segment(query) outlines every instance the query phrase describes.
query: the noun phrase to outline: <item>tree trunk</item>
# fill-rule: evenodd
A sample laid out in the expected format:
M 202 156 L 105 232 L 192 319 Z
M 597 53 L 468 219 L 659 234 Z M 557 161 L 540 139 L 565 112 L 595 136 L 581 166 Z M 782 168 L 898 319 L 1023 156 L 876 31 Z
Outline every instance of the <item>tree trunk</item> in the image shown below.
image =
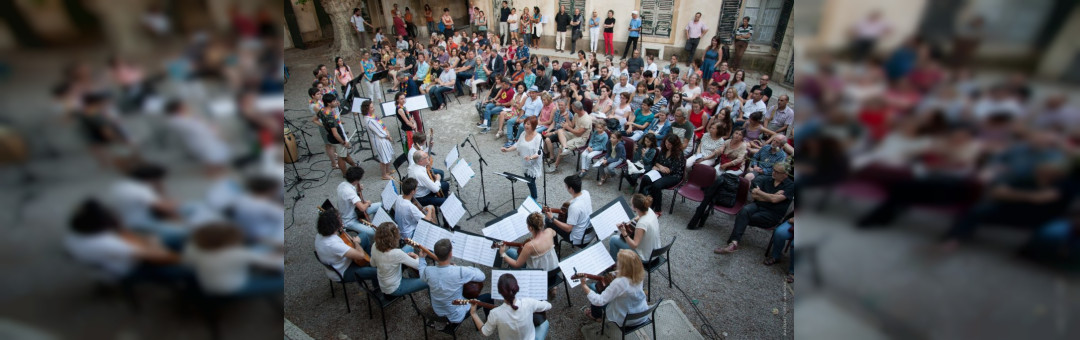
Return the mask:
M 320 0 L 323 8 L 330 18 L 334 32 L 334 41 L 331 46 L 331 50 L 335 56 L 341 56 L 346 58 L 354 56 L 359 57 L 361 48 L 358 42 L 358 38 L 350 23 L 350 19 L 352 15 L 352 10 L 360 5 L 359 1 L 355 0 Z

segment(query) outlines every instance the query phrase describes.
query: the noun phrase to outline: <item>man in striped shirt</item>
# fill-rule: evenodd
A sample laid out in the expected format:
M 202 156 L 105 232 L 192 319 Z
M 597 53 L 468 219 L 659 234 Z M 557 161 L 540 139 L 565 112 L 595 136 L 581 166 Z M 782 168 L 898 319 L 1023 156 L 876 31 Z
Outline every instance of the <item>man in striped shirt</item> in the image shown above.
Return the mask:
M 753 27 L 750 23 L 750 17 L 747 16 L 742 19 L 742 23 L 736 27 L 734 34 L 735 34 L 735 51 L 730 62 L 732 71 L 740 69 L 741 59 L 746 49 L 753 34 Z

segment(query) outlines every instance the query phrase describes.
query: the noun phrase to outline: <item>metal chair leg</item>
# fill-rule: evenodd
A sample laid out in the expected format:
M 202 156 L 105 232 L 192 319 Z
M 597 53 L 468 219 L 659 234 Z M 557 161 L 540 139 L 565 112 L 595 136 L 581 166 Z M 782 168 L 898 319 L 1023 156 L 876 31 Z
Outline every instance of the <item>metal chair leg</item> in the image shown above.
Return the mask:
M 382 318 L 382 321 L 384 329 L 384 335 L 385 339 L 389 339 L 387 326 L 385 316 L 385 311 L 384 307 L 380 304 L 380 310 Z
M 568 307 L 571 307 L 572 305 L 572 304 L 569 293 L 568 282 L 565 281 L 565 278 L 564 280 L 564 290 L 566 294 L 567 299 Z
M 348 294 L 345 281 L 344 283 L 343 281 L 341 284 L 343 290 L 343 294 L 345 298 L 345 302 L 347 309 L 347 313 L 351 313 L 351 304 L 349 303 Z
M 673 282 L 673 278 L 672 280 L 673 274 L 671 268 L 671 263 L 672 261 L 669 255 L 667 258 L 668 276 L 669 284 L 669 288 L 672 288 Z
M 647 296 L 647 302 L 651 302 L 651 272 L 648 272 L 647 277 L 648 275 L 647 282 L 647 291 L 648 289 Z

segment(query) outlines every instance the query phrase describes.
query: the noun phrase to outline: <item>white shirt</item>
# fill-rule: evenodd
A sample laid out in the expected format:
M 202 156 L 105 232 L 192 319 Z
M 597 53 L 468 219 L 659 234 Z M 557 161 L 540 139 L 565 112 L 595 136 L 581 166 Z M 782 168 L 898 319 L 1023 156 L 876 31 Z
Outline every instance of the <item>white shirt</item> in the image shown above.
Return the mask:
M 408 177 L 416 179 L 418 183 L 417 189 L 414 197 L 425 197 L 439 191 L 441 188 L 441 184 L 434 181 L 431 178 L 428 174 L 426 166 L 422 166 L 417 164 L 409 165 L 408 172 Z
M 394 221 L 398 226 L 401 236 L 411 238 L 418 222 L 426 216 L 425 214 L 410 201 L 404 199 L 399 196 L 393 207 L 395 212 Z
M 855 25 L 856 34 L 858 38 L 867 39 L 875 39 L 885 34 L 890 28 L 889 24 L 883 20 L 871 20 L 868 18 L 862 20 Z
M 742 107 L 743 117 L 748 119 L 751 114 L 755 112 L 761 111 L 763 116 L 767 113 L 767 107 L 765 101 L 756 101 L 750 100 L 745 102 L 744 106 Z
M 426 266 L 426 262 L 411 258 L 404 251 L 399 248 L 395 248 L 385 253 L 381 251 L 373 245 L 371 249 L 371 253 L 370 257 L 373 266 L 377 267 L 377 275 L 381 291 L 385 294 L 392 294 L 398 289 L 402 277 L 401 273 L 402 269 L 400 265 L 404 265 L 421 271 Z
M 184 250 L 183 262 L 192 267 L 201 287 L 208 292 L 218 294 L 228 294 L 233 293 L 242 288 L 247 282 L 249 278 L 249 269 L 253 264 L 262 267 L 284 269 L 284 257 L 271 257 L 266 254 L 255 252 L 241 246 L 234 246 L 213 251 L 206 251 L 200 249 L 189 242 L 189 246 Z
M 130 273 L 138 263 L 135 254 L 137 250 L 131 245 L 126 242 L 115 232 L 108 231 L 92 235 L 71 234 L 65 237 L 64 244 L 68 251 L 76 261 L 92 265 L 102 270 L 110 279 L 118 279 Z
M 451 83 L 455 81 L 456 79 L 456 74 L 454 69 L 452 68 L 446 68 L 440 75 L 439 80 L 444 83 Z
M 113 185 L 108 196 L 108 204 L 113 211 L 119 213 L 124 222 L 130 226 L 147 222 L 153 218 L 150 210 L 152 205 L 161 199 L 150 185 L 131 179 L 125 179 Z
M 363 17 L 361 16 L 355 15 L 350 18 L 350 22 L 352 22 L 358 32 L 365 32 L 364 21 Z
M 419 145 L 414 144 L 412 148 L 410 148 L 407 155 L 407 159 L 408 161 L 410 166 L 412 166 L 416 164 L 414 158 L 413 160 L 414 155 L 417 150 L 428 152 L 427 148 L 425 146 Z
M 660 247 L 660 233 L 658 220 L 657 216 L 653 210 L 649 209 L 638 221 L 636 225 L 636 229 L 643 229 L 645 233 L 641 241 L 634 250 L 645 263 L 651 256 L 653 250 Z
M 503 304 L 493 309 L 489 312 L 487 321 L 483 326 L 481 330 L 484 336 L 490 336 L 497 331 L 499 340 L 531 340 L 535 338 L 535 327 L 533 324 L 533 314 L 539 312 L 550 310 L 551 306 L 550 302 L 540 301 L 529 298 L 516 298 L 513 304 L 519 308 L 515 310 L 508 304 Z
M 608 321 L 621 325 L 628 314 L 643 312 L 648 309 L 646 298 L 642 285 L 644 281 L 634 284 L 626 277 L 618 277 L 610 283 L 602 294 L 598 294 L 594 291 L 590 291 L 587 297 L 592 305 L 599 306 L 607 305 L 606 312 Z M 648 320 L 648 316 L 643 319 L 631 320 L 625 324 L 629 325 L 636 325 Z
M 689 84 L 685 84 L 681 90 L 684 95 L 684 100 L 691 101 L 699 95 L 701 94 L 702 90 L 701 86 L 697 86 L 693 87 Z
M 621 97 L 620 93 L 626 92 L 632 94 L 635 90 L 635 86 L 628 81 L 626 85 L 622 85 L 621 81 L 617 81 L 613 87 L 612 91 L 614 102 L 615 107 L 619 107 L 621 101 Z
M 268 241 L 284 245 L 284 208 L 280 203 L 251 195 L 245 194 L 236 199 L 233 204 L 234 219 L 244 232 L 248 238 L 261 241 Z
M 579 196 L 572 200 L 568 210 L 567 223 L 573 226 L 570 235 L 571 241 L 576 244 L 591 242 L 592 238 L 591 234 L 583 243 L 583 237 L 585 237 L 585 231 L 590 225 L 590 216 L 593 212 L 591 201 L 591 197 L 589 191 L 583 190 Z
M 205 163 L 212 164 L 222 164 L 229 161 L 229 154 L 230 146 L 219 136 L 214 127 L 202 119 L 195 116 L 185 114 L 169 118 L 169 124 L 183 140 L 185 145 L 191 153 L 195 155 Z
M 340 214 L 341 218 L 346 225 L 350 222 L 358 220 L 355 210 L 355 204 L 361 201 L 355 185 L 346 181 L 342 181 L 338 185 L 336 189 L 338 200 L 336 207 Z
M 324 263 L 334 268 L 338 274 L 328 271 L 325 271 L 328 278 L 336 282 L 340 279 L 339 274 L 343 275 L 353 261 L 345 256 L 346 252 L 351 249 L 348 245 L 343 242 L 337 235 L 323 236 L 320 234 L 316 234 L 315 241 L 315 250 L 320 260 Z
M 538 132 L 531 141 L 527 141 L 524 133 L 518 140 L 515 145 L 517 149 L 518 154 L 522 161 L 522 165 L 525 175 L 531 177 L 535 178 L 539 177 L 542 173 L 540 158 L 530 160 L 526 160 L 525 157 L 538 154 L 543 138 Z
M 659 75 L 658 71 L 658 67 L 656 63 L 654 62 L 653 62 L 648 64 L 645 68 L 646 71 L 650 71 L 654 72 L 652 73 L 654 77 Z M 644 72 L 645 71 L 641 72 L 644 73 Z

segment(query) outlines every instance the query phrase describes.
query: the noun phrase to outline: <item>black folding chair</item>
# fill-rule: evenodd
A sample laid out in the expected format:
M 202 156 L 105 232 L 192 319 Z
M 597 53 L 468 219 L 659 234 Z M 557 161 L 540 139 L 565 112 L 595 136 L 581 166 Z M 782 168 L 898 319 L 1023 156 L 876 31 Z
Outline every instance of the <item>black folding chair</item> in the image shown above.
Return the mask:
M 428 328 L 432 328 L 438 332 L 451 335 L 453 339 L 456 339 L 456 331 L 461 324 L 462 323 L 451 323 L 446 316 L 439 316 L 432 312 L 422 311 L 414 302 L 413 307 L 419 316 L 420 315 L 424 323 L 423 327 L 425 340 L 429 338 L 427 332 Z M 467 318 L 463 320 L 463 322 L 470 320 Z M 443 327 L 439 328 L 439 324 L 443 324 Z
M 384 338 L 389 339 L 385 315 L 385 309 L 397 301 L 402 299 L 403 296 L 397 296 L 384 294 L 376 287 L 369 288 L 365 282 L 356 273 L 357 277 L 354 279 L 359 282 L 362 289 L 367 293 L 369 300 L 368 309 L 369 307 L 369 319 L 373 318 L 373 314 L 371 312 L 370 301 L 373 300 L 377 301 L 381 316 L 384 330 Z M 415 301 L 410 293 L 408 296 L 415 309 Z
M 347 313 L 351 313 L 351 306 L 349 302 L 347 289 L 346 287 L 346 283 L 353 282 L 352 280 L 348 280 L 339 273 L 336 269 L 329 265 L 323 262 L 319 257 L 316 251 L 313 252 L 318 262 L 323 265 L 326 269 L 335 273 L 340 278 L 337 282 L 341 284 L 344 298 L 345 298 L 345 304 L 347 308 Z M 331 294 L 333 298 L 335 295 L 333 285 L 334 281 L 328 278 Z M 370 307 L 370 300 L 369 302 L 369 309 Z
M 643 266 L 648 273 L 647 280 L 647 286 L 648 294 L 647 301 L 651 301 L 651 276 L 652 272 L 657 270 L 666 263 L 668 272 L 669 288 L 672 288 L 672 279 L 671 262 L 669 252 L 677 237 L 677 234 L 667 245 L 653 250 L 648 261 Z
M 401 165 L 408 162 L 408 149 L 394 160 L 392 164 L 399 178 L 399 182 L 404 182 L 404 176 L 399 169 Z
M 560 268 L 555 268 L 548 272 L 548 288 L 549 290 L 561 284 L 563 285 L 566 294 L 568 306 L 572 306 L 572 303 L 570 299 L 568 283 L 566 279 L 562 274 Z
M 558 257 L 562 260 L 561 253 L 562 243 L 570 244 L 572 248 L 577 249 L 585 248 L 593 243 L 591 242 L 586 242 L 578 244 L 573 243 L 569 238 L 565 238 L 559 237 L 559 241 L 556 247 L 557 258 Z M 590 225 L 585 231 L 583 235 L 582 241 L 584 241 L 590 233 L 593 234 L 595 241 L 601 241 L 596 235 L 594 228 Z
M 617 325 L 622 334 L 622 339 L 626 339 L 626 335 L 635 331 L 648 325 L 652 325 L 652 338 L 656 340 L 655 317 L 655 312 L 660 303 L 664 302 L 664 299 L 660 299 L 657 304 L 652 305 L 646 310 L 638 313 L 628 314 L 624 319 L 622 325 Z M 637 320 L 646 316 L 650 317 L 647 321 L 634 325 L 626 325 L 627 321 L 632 320 Z M 604 329 L 607 327 L 601 327 L 601 334 L 604 334 Z

